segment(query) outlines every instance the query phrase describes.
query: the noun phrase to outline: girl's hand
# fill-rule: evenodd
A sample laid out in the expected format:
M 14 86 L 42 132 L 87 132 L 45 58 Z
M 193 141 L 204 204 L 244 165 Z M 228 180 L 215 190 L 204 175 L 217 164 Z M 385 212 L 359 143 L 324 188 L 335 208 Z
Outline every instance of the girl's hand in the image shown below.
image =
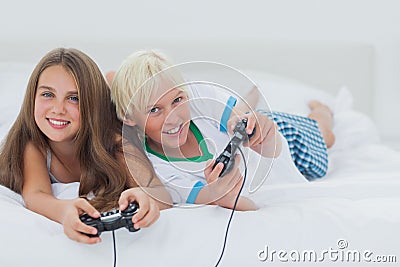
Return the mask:
M 242 145 L 249 147 L 258 153 L 264 156 L 269 157 L 277 157 L 280 153 L 281 146 L 280 139 L 277 135 L 277 125 L 270 119 L 266 116 L 257 112 L 250 112 L 250 113 L 233 116 L 231 118 L 228 122 L 228 128 L 231 132 L 234 130 L 237 123 L 244 118 L 247 118 L 247 123 L 246 132 L 248 135 L 254 133 L 252 137 L 246 142 Z
M 134 224 L 134 228 L 137 229 L 141 228 L 148 227 L 154 223 L 158 219 L 160 215 L 160 211 L 158 206 L 155 200 L 150 197 L 138 187 L 134 187 L 136 188 L 131 188 L 126 190 L 122 192 L 119 201 L 119 209 L 122 210 L 126 209 L 130 203 L 136 201 L 139 206 L 139 211 L 132 217 L 132 221 Z
M 214 161 L 206 163 L 208 164 L 204 171 L 205 176 L 208 184 L 207 189 L 209 192 L 209 199 L 215 204 L 224 207 L 229 208 L 233 208 L 234 201 L 239 193 L 241 186 L 243 182 L 243 178 L 238 167 L 240 160 L 240 156 L 236 154 L 235 159 L 235 164 L 231 171 L 222 177 L 218 177 L 223 168 L 223 163 L 218 163 L 213 170 Z
M 94 218 L 99 218 L 100 214 L 88 201 L 82 198 L 79 198 L 71 200 L 65 200 L 65 205 L 64 216 L 61 222 L 64 228 L 64 233 L 71 239 L 78 242 L 90 244 L 93 244 L 101 242 L 100 237 L 89 237 L 84 234 L 97 234 L 97 229 L 93 227 L 89 226 L 85 224 L 80 220 L 79 216 L 85 213 Z

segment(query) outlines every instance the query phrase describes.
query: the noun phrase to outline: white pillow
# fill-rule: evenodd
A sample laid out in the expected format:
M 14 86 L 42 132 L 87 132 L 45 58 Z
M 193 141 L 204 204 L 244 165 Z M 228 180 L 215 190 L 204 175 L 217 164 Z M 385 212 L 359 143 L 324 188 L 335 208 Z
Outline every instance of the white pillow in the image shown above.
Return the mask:
M 333 109 L 335 105 L 335 97 L 328 93 L 293 79 L 268 73 L 262 71 L 246 70 L 240 71 L 229 66 L 211 62 L 192 62 L 183 64 L 177 66 L 184 76 L 187 81 L 203 81 L 221 85 L 221 89 L 238 98 L 244 98 L 255 83 L 260 90 L 261 95 L 256 108 L 269 110 L 269 106 L 274 111 L 281 111 L 305 116 L 309 113 L 308 102 L 314 99 L 319 100 L 329 106 Z
M 379 143 L 380 140 L 378 131 L 373 121 L 366 115 L 360 112 L 353 110 L 353 97 L 350 91 L 346 88 L 341 88 L 335 96 L 323 91 L 295 80 L 275 75 L 254 71 L 249 71 L 248 76 L 257 84 L 263 96 L 259 102 L 256 108 L 265 108 L 267 99 L 272 111 L 280 111 L 307 116 L 309 112 L 308 102 L 313 99 L 318 100 L 328 105 L 334 114 L 334 121 L 333 130 L 336 136 L 336 140 L 333 150 L 345 150 L 349 148 L 363 145 Z
M 35 65 L 31 63 L 17 62 L 0 62 L 0 96 L 2 100 L 2 104 L 0 106 L 0 140 L 2 140 L 7 133 L 10 127 L 15 120 L 20 110 L 21 104 L 22 104 L 26 89 L 29 78 L 33 70 Z
M 270 107 L 272 111 L 280 111 L 295 114 L 306 116 L 309 112 L 308 103 L 312 100 L 318 100 L 328 105 L 333 110 L 335 106 L 335 101 L 336 97 L 326 92 L 296 80 L 281 76 L 258 71 L 246 71 L 245 73 L 259 88 L 261 95 L 260 99 L 256 108 L 267 109 Z

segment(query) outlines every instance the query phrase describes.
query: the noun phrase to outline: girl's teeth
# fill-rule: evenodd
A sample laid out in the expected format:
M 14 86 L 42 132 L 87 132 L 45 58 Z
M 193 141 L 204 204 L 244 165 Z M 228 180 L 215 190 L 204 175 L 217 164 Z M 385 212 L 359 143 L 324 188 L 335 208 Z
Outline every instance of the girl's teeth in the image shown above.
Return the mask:
M 63 122 L 49 119 L 49 120 L 52 124 L 59 125 L 65 125 L 69 122 Z

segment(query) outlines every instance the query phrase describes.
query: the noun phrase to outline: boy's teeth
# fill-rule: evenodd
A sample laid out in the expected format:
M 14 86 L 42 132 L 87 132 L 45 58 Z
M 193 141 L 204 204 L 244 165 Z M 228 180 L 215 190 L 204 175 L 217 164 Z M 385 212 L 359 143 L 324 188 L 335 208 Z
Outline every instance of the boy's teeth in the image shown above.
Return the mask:
M 59 125 L 65 125 L 69 122 L 63 122 L 49 119 L 49 120 L 52 124 Z
M 169 134 L 174 134 L 178 132 L 180 128 L 180 126 L 177 127 L 166 132 Z

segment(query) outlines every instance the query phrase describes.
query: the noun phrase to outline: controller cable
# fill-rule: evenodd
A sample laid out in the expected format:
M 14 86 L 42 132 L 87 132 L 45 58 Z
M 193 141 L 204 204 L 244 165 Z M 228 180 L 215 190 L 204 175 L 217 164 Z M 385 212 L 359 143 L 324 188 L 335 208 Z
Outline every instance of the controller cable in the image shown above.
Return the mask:
M 115 236 L 115 232 L 113 229 L 112 234 L 113 241 L 114 257 L 114 265 L 112 266 L 116 267 L 116 259 L 117 261 L 116 256 L 117 258 L 116 251 L 116 247 Z
M 223 247 L 219 258 L 215 266 L 216 267 L 217 267 L 222 259 L 223 256 L 225 251 L 228 235 L 229 230 L 230 226 L 236 207 L 238 200 L 244 186 L 246 180 L 247 174 L 247 166 L 244 154 L 241 148 L 238 145 L 238 149 L 243 159 L 244 165 L 244 173 L 243 182 L 237 195 L 235 200 L 234 205 L 231 212 L 226 229 L 224 241 L 223 243 Z
M 239 146 L 238 149 L 243 159 L 244 167 L 244 173 L 243 182 L 236 197 L 230 216 L 228 222 L 225 233 L 225 235 L 222 250 L 219 258 L 215 266 L 216 267 L 218 266 L 221 261 L 225 251 L 228 235 L 230 226 L 237 204 L 239 197 L 243 189 L 246 180 L 247 174 L 247 166 L 244 154 L 241 148 Z M 116 249 L 115 232 L 113 229 L 112 233 L 113 245 L 114 257 L 114 261 L 113 266 L 116 267 L 117 256 Z

